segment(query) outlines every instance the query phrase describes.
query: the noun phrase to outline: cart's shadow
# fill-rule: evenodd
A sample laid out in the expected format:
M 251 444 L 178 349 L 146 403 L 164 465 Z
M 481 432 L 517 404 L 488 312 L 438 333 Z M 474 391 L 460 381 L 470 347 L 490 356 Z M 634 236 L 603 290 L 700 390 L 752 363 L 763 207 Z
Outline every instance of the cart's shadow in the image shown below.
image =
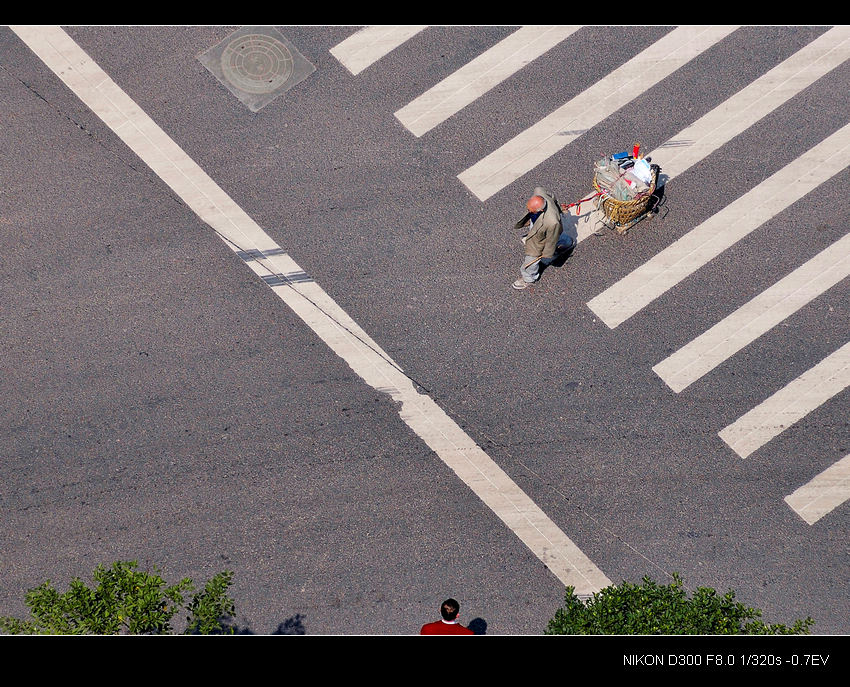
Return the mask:
M 665 191 L 667 182 L 670 178 L 659 169 L 655 191 L 653 192 L 653 196 L 647 208 L 647 212 L 651 212 L 657 215 L 660 211 L 661 207 L 664 203 L 665 199 Z

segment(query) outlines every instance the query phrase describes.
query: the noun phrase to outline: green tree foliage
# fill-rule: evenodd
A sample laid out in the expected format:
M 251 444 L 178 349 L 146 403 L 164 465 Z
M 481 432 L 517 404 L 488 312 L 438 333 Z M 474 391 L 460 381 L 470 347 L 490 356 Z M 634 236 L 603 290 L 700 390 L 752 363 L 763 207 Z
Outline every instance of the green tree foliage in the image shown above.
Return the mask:
M 227 596 L 227 591 L 232 583 L 233 572 L 223 571 L 212 578 L 207 582 L 203 590 L 194 596 L 188 606 L 187 624 L 185 633 L 206 635 L 211 634 L 233 633 L 233 627 L 225 623 L 236 614 L 233 600 Z
M 674 574 L 670 585 L 658 585 L 648 577 L 644 577 L 641 586 L 625 582 L 607 587 L 596 593 L 585 603 L 575 595 L 573 586 L 567 587 L 564 606 L 558 609 L 545 630 L 547 635 L 726 635 L 737 634 L 756 635 L 807 634 L 814 621 L 810 618 L 795 621 L 791 626 L 763 623 L 760 610 L 747 607 L 735 600 L 735 594 L 732 590 L 721 596 L 712 588 L 700 587 L 689 597 L 678 574 Z
M 100 564 L 93 572 L 94 587 L 90 587 L 77 577 L 71 581 L 67 592 L 61 594 L 47 581 L 27 593 L 26 601 L 31 617 L 27 620 L 0 616 L 0 631 L 10 634 L 78 634 L 110 635 L 117 634 L 173 634 L 172 620 L 184 607 L 188 612 L 185 634 L 211 634 L 232 633 L 234 628 L 227 623 L 234 614 L 234 603 L 226 594 L 232 582 L 232 572 L 226 571 L 217 574 L 207 582 L 204 588 L 187 600 L 185 595 L 196 590 L 192 580 L 185 578 L 169 586 L 156 569 L 151 573 L 137 571 L 137 561 L 117 561 L 108 568 Z

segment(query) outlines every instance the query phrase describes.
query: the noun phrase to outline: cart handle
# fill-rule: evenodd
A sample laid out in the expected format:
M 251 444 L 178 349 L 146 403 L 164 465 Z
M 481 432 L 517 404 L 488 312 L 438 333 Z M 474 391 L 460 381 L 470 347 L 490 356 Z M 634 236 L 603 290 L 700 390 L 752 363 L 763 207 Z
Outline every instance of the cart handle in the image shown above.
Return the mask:
M 594 193 L 589 196 L 578 201 L 570 204 L 561 204 L 562 211 L 566 212 L 569 208 L 574 206 L 578 206 L 577 214 L 580 214 L 580 208 L 581 204 L 586 202 L 598 196 L 605 195 L 600 191 L 595 193 Z

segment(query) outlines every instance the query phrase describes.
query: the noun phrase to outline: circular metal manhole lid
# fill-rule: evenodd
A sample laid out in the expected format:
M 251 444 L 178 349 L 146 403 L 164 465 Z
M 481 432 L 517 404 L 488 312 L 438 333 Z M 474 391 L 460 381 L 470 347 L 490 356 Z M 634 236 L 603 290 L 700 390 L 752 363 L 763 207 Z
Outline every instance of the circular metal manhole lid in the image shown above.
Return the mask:
M 246 92 L 260 94 L 270 93 L 276 90 L 289 79 L 293 72 L 294 62 L 292 55 L 285 45 L 271 36 L 260 34 L 248 34 L 239 37 L 227 45 L 221 55 L 221 65 L 224 76 L 237 87 Z

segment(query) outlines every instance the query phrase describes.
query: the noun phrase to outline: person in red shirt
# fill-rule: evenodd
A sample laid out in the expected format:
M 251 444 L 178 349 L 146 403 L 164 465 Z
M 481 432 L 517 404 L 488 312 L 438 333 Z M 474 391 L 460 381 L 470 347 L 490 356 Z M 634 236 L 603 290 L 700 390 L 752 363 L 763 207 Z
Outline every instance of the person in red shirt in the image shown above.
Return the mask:
M 459 605 L 457 601 L 450 598 L 443 602 L 440 608 L 442 620 L 424 624 L 420 631 L 420 635 L 474 635 L 473 631 L 462 625 L 457 620 L 459 609 Z

